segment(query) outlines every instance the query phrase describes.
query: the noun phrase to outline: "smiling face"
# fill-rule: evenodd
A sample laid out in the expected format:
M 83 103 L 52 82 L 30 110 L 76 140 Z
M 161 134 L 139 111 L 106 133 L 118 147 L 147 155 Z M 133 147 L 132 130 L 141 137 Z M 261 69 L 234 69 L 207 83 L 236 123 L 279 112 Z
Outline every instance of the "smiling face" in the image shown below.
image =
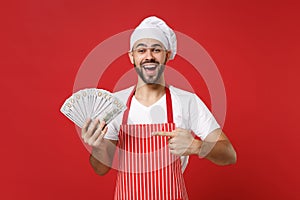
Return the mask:
M 134 65 L 135 69 L 139 76 L 139 81 L 143 81 L 146 84 L 154 84 L 163 83 L 164 79 L 163 74 L 165 67 L 165 65 L 169 58 L 171 52 L 165 49 L 162 43 L 155 39 L 151 39 L 145 38 L 147 39 L 142 39 L 137 41 L 133 46 L 132 52 L 129 52 L 129 56 L 131 61 Z

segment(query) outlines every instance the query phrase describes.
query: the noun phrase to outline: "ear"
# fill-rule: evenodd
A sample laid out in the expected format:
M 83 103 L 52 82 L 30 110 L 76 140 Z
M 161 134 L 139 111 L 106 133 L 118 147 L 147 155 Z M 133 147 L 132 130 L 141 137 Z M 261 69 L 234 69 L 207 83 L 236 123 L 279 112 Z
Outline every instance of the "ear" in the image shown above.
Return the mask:
M 129 51 L 128 54 L 131 64 L 134 64 L 133 53 L 134 52 Z
M 171 50 L 168 50 L 166 53 L 166 62 L 169 61 L 172 53 Z

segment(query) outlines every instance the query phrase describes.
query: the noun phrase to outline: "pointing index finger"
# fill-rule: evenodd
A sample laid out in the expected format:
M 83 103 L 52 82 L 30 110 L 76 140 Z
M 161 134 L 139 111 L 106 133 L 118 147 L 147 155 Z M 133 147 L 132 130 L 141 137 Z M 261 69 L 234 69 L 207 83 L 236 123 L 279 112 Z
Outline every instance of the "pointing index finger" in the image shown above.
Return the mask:
M 169 132 L 159 131 L 158 132 L 154 132 L 153 131 L 152 136 L 158 135 L 156 136 L 163 136 L 174 137 L 175 135 L 175 133 L 173 132 Z

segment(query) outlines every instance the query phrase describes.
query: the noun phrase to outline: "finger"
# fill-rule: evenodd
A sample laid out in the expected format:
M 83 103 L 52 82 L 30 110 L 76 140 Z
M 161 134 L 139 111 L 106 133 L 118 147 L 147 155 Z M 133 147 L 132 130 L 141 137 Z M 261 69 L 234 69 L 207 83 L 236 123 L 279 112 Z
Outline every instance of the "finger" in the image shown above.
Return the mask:
M 178 151 L 174 150 L 170 150 L 170 153 L 174 155 L 180 155 L 180 153 Z
M 98 119 L 94 119 L 93 121 L 93 125 L 94 125 L 91 130 L 93 131 L 91 132 L 94 132 L 99 128 L 100 124 L 100 120 Z
M 107 133 L 108 127 L 109 126 L 105 126 L 103 130 L 101 131 L 105 134 L 104 135 Z
M 179 133 L 184 133 L 184 134 L 192 132 L 190 130 L 179 128 L 177 128 L 173 131 Z
M 99 135 L 96 139 L 95 141 L 95 145 L 99 145 L 104 137 L 105 135 L 105 134 L 102 130 Z
M 103 129 L 107 126 L 106 125 L 105 121 L 101 121 L 99 127 L 100 125 L 101 130 L 105 130 Z
M 105 124 L 105 122 L 103 122 L 103 123 L 99 125 L 97 129 L 91 137 L 89 143 L 96 145 L 99 143 L 106 133 L 108 128 L 107 126 L 103 127 Z
M 81 133 L 82 139 L 83 137 L 87 131 L 89 126 L 91 122 L 91 120 L 92 119 L 88 118 L 85 123 L 81 130 L 82 135 Z
M 101 127 L 98 127 L 94 132 L 92 136 L 91 134 L 91 136 L 88 140 L 88 144 L 92 146 L 95 145 L 96 141 L 100 136 L 102 134 L 102 130 Z
M 174 150 L 175 148 L 175 144 L 171 144 L 173 143 L 169 144 L 168 145 L 168 146 L 170 150 Z
M 161 131 L 157 132 L 153 132 L 152 135 L 152 136 L 157 135 L 158 136 L 162 136 L 175 137 L 176 135 L 176 133 L 172 132 L 166 132 Z
M 100 144 L 101 140 L 102 140 L 107 132 L 108 127 L 107 126 L 102 130 L 101 130 L 100 134 L 96 139 L 95 144 L 97 144 L 95 145 Z
M 92 123 L 89 127 L 85 135 L 84 136 L 85 142 L 92 136 L 97 129 L 99 122 L 99 120 L 97 119 L 92 122 Z
M 175 142 L 174 138 L 170 138 L 168 141 L 169 144 L 173 144 Z
M 177 127 L 176 128 L 174 131 L 181 131 L 186 130 L 178 127 Z

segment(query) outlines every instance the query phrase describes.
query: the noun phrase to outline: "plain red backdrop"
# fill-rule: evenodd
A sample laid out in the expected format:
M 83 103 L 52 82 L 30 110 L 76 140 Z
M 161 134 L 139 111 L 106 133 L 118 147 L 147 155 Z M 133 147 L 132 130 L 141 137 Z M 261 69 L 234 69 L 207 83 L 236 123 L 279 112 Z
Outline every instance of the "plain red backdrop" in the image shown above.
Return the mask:
M 1 182 L 0 199 L 112 199 L 116 172 L 112 171 L 104 177 L 96 176 L 88 162 L 89 154 L 82 144 L 72 123 L 59 112 L 60 105 L 71 94 L 76 73 L 84 59 L 93 48 L 109 37 L 123 31 L 134 28 L 145 16 L 156 15 L 166 20 L 174 29 L 190 36 L 204 47 L 215 61 L 222 76 L 225 85 L 227 98 L 227 114 L 224 129 L 236 149 L 238 156 L 237 165 L 220 167 L 207 161 L 192 157 L 184 175 L 190 199 L 298 199 L 300 195 L 299 188 L 299 154 L 297 146 L 299 139 L 299 132 L 296 128 L 299 117 L 298 112 L 299 92 L 297 80 L 298 76 L 300 44 L 299 3 L 295 1 L 258 1 L 244 2 L 235 0 L 225 1 L 85 1 L 60 1 L 56 0 L 48 1 L 28 0 L 2 2 L 1 11 L 1 76 L 0 80 L 1 90 L 1 169 L 0 176 Z M 132 66 L 124 54 L 111 65 L 114 69 Z M 198 82 L 203 91 L 195 91 L 210 106 L 209 94 L 202 81 Z M 188 63 L 178 56 L 172 64 L 179 67 Z M 110 85 L 109 79 L 100 83 L 109 89 Z

